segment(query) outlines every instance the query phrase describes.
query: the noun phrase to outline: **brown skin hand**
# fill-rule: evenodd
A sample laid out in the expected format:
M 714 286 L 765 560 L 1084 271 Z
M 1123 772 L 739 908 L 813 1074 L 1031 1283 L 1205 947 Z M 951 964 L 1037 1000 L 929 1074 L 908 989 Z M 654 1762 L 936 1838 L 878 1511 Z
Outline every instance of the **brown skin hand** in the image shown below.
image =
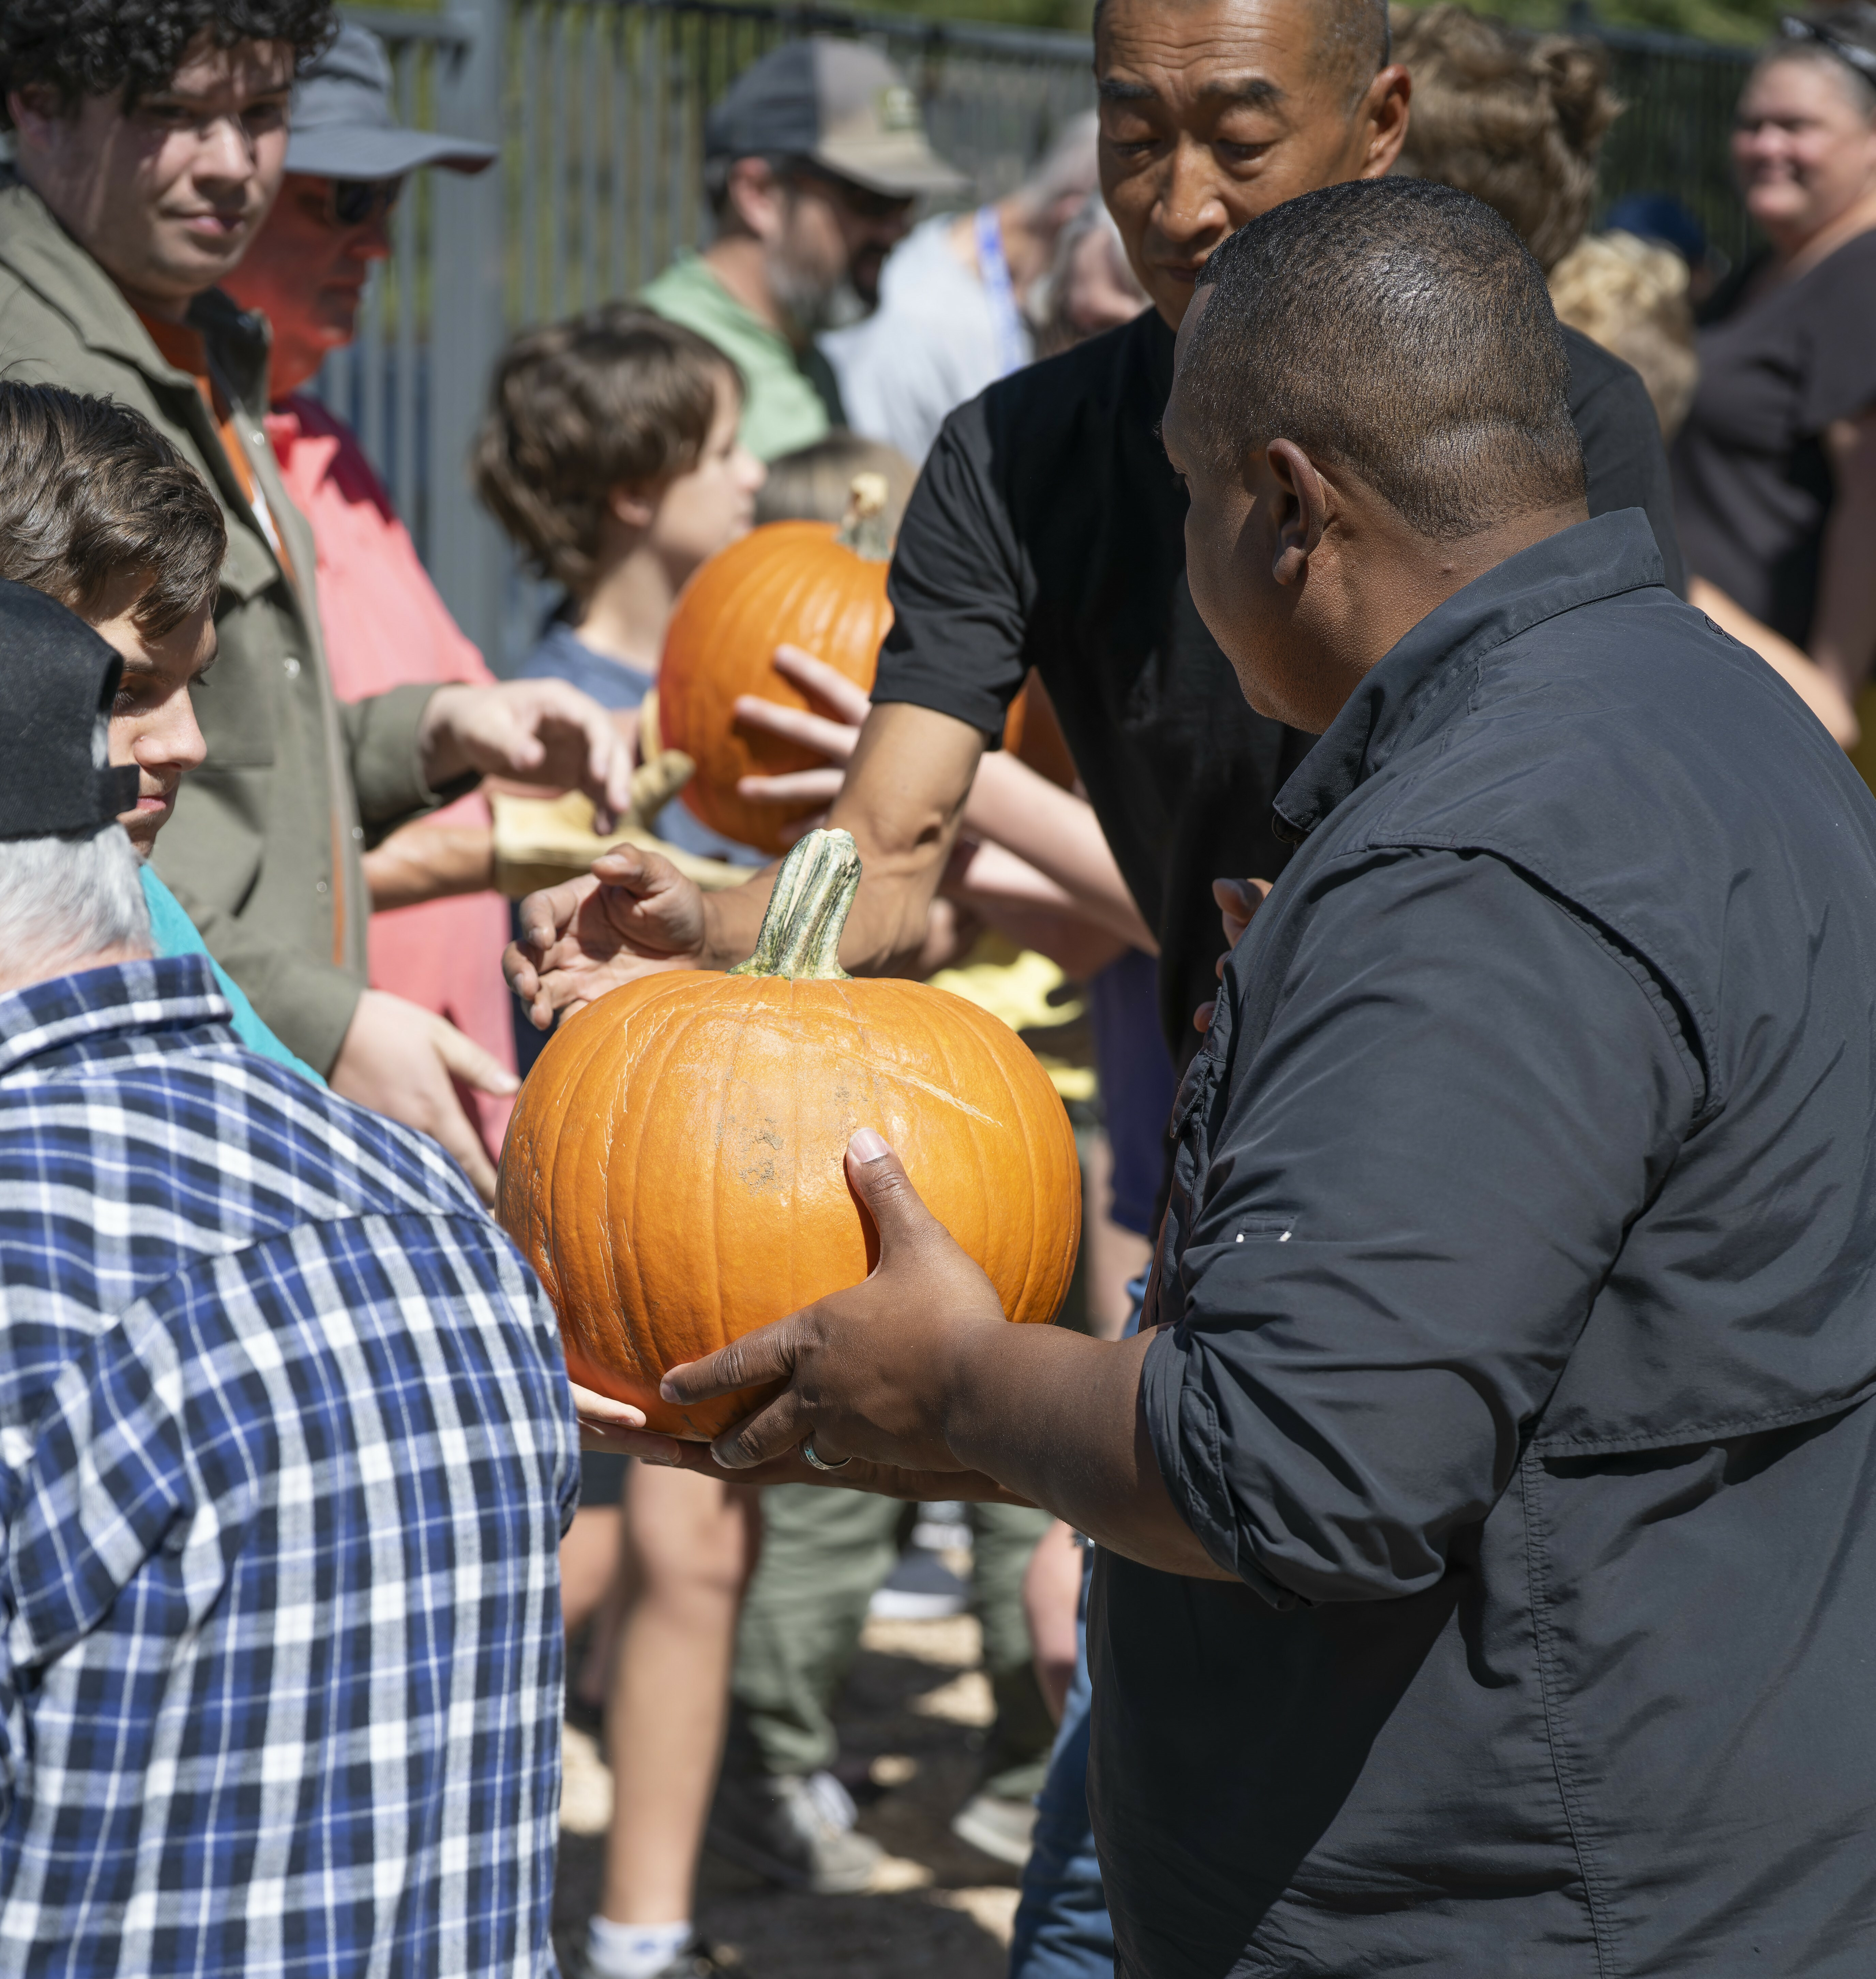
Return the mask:
M 853 1459 L 832 1481 L 867 1488 L 883 1469 L 900 1496 L 903 1471 L 938 1477 L 951 1497 L 958 1472 L 976 1472 L 1019 1500 L 1042 1505 L 1112 1550 L 1168 1573 L 1228 1579 L 1200 1546 L 1168 1496 L 1140 1418 L 1138 1378 L 1148 1341 L 1101 1342 L 1050 1327 L 1007 1325 L 989 1281 L 924 1208 L 896 1155 L 875 1133 L 857 1135 L 847 1158 L 850 1183 L 880 1232 L 880 1262 L 867 1280 L 665 1377 L 666 1397 L 688 1402 L 751 1382 L 787 1384 L 777 1399 L 717 1440 L 710 1453 L 726 1474 L 748 1479 L 794 1456 L 809 1435 L 824 1462 Z
M 1103 191 L 1140 278 L 1169 325 L 1177 327 L 1190 302 L 1196 268 L 1245 221 L 1308 189 L 1387 172 L 1406 132 L 1410 84 L 1404 69 L 1384 68 L 1354 103 L 1345 81 L 1319 68 L 1308 0 L 1109 0 L 1095 60 L 1102 99 L 1100 151 Z M 964 723 L 910 704 L 883 704 L 872 711 L 827 822 L 853 832 L 866 872 L 840 949 L 843 965 L 857 973 L 881 973 L 915 956 L 955 841 L 985 738 Z M 772 870 L 740 887 L 701 897 L 685 882 L 655 877 L 641 859 L 615 880 L 612 870 L 530 897 L 522 906 L 526 939 L 507 950 L 504 970 L 539 1026 L 651 968 L 731 966 L 751 953 L 772 883 Z M 606 887 L 623 882 L 631 897 L 607 905 Z

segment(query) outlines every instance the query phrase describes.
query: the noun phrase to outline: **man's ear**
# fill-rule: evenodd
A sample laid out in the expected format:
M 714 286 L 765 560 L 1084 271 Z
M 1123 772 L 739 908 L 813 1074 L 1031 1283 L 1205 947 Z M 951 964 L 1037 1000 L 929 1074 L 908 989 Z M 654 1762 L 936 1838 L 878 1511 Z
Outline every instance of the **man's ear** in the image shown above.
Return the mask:
M 779 237 L 783 221 L 783 187 L 769 161 L 758 156 L 734 160 L 730 167 L 727 185 L 727 204 L 743 231 L 766 243 Z
M 45 151 L 55 143 L 61 127 L 69 119 L 60 103 L 57 91 L 48 85 L 38 84 L 8 93 L 5 101 L 8 116 L 18 137 L 31 149 Z
M 1363 151 L 1358 175 L 1364 178 L 1378 178 L 1390 171 L 1401 150 L 1408 130 L 1412 85 L 1410 75 L 1405 68 L 1397 63 L 1379 71 L 1365 94 L 1355 122 L 1363 134 Z
M 1279 489 L 1275 517 L 1276 551 L 1272 565 L 1272 577 L 1279 585 L 1300 585 L 1306 572 L 1308 560 L 1321 542 L 1328 520 L 1330 499 L 1327 489 L 1312 462 L 1294 442 L 1281 439 L 1271 441 L 1266 449 L 1266 461 Z

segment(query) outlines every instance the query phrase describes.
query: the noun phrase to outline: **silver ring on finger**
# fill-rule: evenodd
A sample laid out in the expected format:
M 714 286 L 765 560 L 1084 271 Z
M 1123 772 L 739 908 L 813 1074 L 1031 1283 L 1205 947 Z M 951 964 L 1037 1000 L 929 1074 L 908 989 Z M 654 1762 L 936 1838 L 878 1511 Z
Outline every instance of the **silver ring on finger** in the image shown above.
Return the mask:
M 799 1447 L 800 1456 L 811 1467 L 824 1473 L 833 1473 L 845 1468 L 853 1460 L 850 1456 L 834 1462 L 829 1462 L 823 1459 L 815 1450 L 814 1434 L 811 1431 Z

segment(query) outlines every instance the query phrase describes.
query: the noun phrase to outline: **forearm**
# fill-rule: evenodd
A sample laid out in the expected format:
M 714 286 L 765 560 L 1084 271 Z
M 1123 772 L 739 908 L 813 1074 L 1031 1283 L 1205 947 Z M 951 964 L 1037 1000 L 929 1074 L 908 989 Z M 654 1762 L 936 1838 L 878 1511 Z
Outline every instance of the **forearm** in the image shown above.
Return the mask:
M 949 1384 L 943 1425 L 946 1442 L 959 1464 L 988 1475 L 1112 1550 L 1158 1570 L 1195 1578 L 1231 1579 L 1211 1558 L 1177 1511 L 1162 1479 L 1139 1406 L 1140 1371 L 1152 1334 L 1119 1342 L 1099 1341 L 1055 1327 L 1005 1325 L 973 1331 L 960 1347 Z
M 1824 533 L 1817 595 L 1808 644 L 1810 655 L 1853 703 L 1868 683 L 1876 652 L 1876 567 L 1869 548 L 1876 535 L 1876 411 L 1831 422 L 1822 437 L 1835 492 Z
M 1833 506 L 1825 528 L 1816 607 L 1810 641 L 1810 655 L 1838 689 L 1853 704 L 1870 681 L 1872 660 L 1876 658 L 1876 559 L 1871 549 L 1876 539 L 1876 489 L 1858 486 L 1845 495 Z
M 486 890 L 494 884 L 494 834 L 488 826 L 419 824 L 401 827 L 366 856 L 363 863 L 374 913 Z
M 1088 916 L 1133 946 L 1157 955 L 1157 941 L 1138 909 L 1090 806 L 1005 753 L 988 754 L 978 766 L 965 813 L 965 824 L 971 831 L 1006 848 L 1056 883 Z
M 1035 950 L 1055 960 L 1070 977 L 1084 980 L 1124 953 L 1126 945 L 1117 934 L 1084 911 L 1081 904 L 1052 880 L 999 844 L 966 843 L 962 859 L 954 859 L 942 890 L 946 898 L 963 903 L 985 922 L 1023 947 Z
M 979 731 L 948 716 L 903 703 L 877 706 L 867 718 L 827 823 L 852 832 L 863 865 L 863 880 L 841 943 L 840 962 L 854 973 L 887 973 L 920 951 L 925 941 L 928 915 L 962 823 L 964 805 L 985 742 Z
M 1850 702 L 1835 678 L 1798 647 L 1765 625 L 1709 580 L 1695 575 L 1689 580 L 1689 601 L 1729 635 L 1758 653 L 1790 685 L 1844 748 L 1854 748 L 1860 736 L 1860 728 Z

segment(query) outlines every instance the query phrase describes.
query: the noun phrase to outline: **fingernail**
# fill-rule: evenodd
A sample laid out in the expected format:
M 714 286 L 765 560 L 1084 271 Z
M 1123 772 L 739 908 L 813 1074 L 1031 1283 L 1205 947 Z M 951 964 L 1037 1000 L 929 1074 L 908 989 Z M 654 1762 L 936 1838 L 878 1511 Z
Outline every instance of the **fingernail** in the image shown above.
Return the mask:
M 850 1139 L 849 1149 L 857 1161 L 863 1165 L 870 1163 L 890 1154 L 892 1151 L 888 1142 L 876 1131 L 869 1128 L 859 1130 Z
M 660 1467 L 676 1467 L 680 1461 L 674 1450 L 668 1454 L 647 1450 L 638 1453 L 641 1461 Z

